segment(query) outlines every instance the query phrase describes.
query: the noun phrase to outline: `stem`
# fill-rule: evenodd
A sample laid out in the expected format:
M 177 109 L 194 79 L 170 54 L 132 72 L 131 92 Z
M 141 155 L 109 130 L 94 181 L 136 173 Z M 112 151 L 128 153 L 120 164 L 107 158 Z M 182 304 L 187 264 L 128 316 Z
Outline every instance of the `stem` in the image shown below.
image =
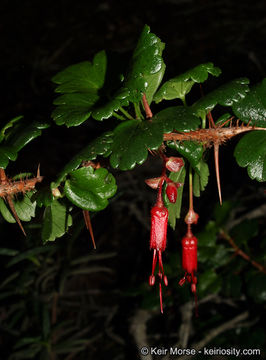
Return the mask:
M 187 107 L 186 99 L 184 95 L 184 97 L 180 99 L 182 100 L 184 106 Z
M 205 115 L 202 119 L 202 129 L 205 129 L 206 127 L 206 117 Z
M 196 130 L 192 130 L 186 133 L 182 132 L 176 132 L 168 133 L 163 135 L 163 141 L 194 141 L 199 143 L 206 142 L 208 146 L 213 144 L 214 141 L 219 141 L 220 144 L 224 143 L 228 140 L 240 134 L 247 132 L 256 130 L 261 131 L 266 131 L 266 128 L 251 126 L 243 126 L 239 127 L 217 128 L 216 129 L 210 128 L 206 129 L 204 128 Z
M 141 115 L 141 111 L 139 105 L 139 104 L 134 103 L 134 107 L 136 116 L 137 119 L 142 120 L 143 118 L 142 113 Z
M 121 107 L 119 107 L 119 109 L 126 117 L 127 118 L 131 120 L 135 120 L 134 119 L 126 110 Z
M 162 190 L 162 186 L 164 182 L 166 172 L 165 159 L 164 161 L 164 165 L 161 177 L 161 182 L 160 180 L 159 186 L 157 198 L 157 203 L 156 201 L 157 206 L 162 207 L 163 207 Z
M 220 234 L 224 239 L 228 241 L 231 246 L 235 249 L 235 253 L 240 256 L 244 259 L 249 262 L 262 273 L 266 274 L 266 269 L 264 266 L 257 262 L 251 259 L 250 256 L 240 249 L 236 244 L 229 234 L 227 234 L 224 230 L 220 230 Z
M 125 117 L 118 114 L 114 112 L 113 111 L 113 116 L 120 120 L 126 120 L 126 118 Z
M 146 118 L 148 119 L 153 117 L 153 114 L 152 113 L 146 97 L 145 92 L 142 97 L 143 106 L 146 114 Z
M 193 210 L 193 180 L 192 167 L 190 164 L 189 169 L 189 210 Z

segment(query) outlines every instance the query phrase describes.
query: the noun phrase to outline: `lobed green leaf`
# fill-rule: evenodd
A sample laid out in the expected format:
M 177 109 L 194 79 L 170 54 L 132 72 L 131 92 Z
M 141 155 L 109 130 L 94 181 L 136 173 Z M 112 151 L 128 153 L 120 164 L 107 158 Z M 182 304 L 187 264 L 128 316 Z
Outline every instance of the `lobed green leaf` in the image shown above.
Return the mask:
M 45 209 L 44 214 L 43 224 L 42 231 L 42 236 L 43 242 L 53 241 L 57 238 L 61 237 L 68 231 L 68 227 L 72 225 L 72 218 L 68 211 L 66 204 L 57 200 L 53 200 L 53 202 Z
M 254 86 L 251 89 L 244 99 L 234 104 L 232 108 L 235 115 L 245 123 L 251 122 L 249 123 L 255 126 L 264 127 L 266 126 L 266 77 L 261 83 Z
M 234 155 L 239 166 L 243 167 L 247 167 L 248 174 L 251 179 L 255 179 L 260 182 L 266 181 L 266 131 L 252 131 L 242 137 L 235 148 Z
M 104 209 L 108 204 L 108 199 L 116 193 L 117 187 L 115 183 L 115 179 L 105 168 L 101 168 L 94 170 L 91 166 L 78 169 L 70 173 L 70 177 L 65 183 L 65 188 L 64 188 L 66 197 L 74 204 L 79 207 L 85 210 L 94 211 L 99 211 Z
M 163 84 L 154 97 L 154 102 L 158 103 L 165 99 L 166 100 L 170 100 L 178 98 L 185 102 L 185 97 L 190 91 L 192 87 L 195 83 L 201 83 L 207 80 L 209 74 L 217 77 L 221 74 L 221 70 L 217 67 L 214 67 L 213 63 L 204 63 L 206 64 L 201 64 L 191 69 L 180 75 L 169 80 Z
M 163 127 L 161 122 L 157 121 L 146 121 L 130 120 L 120 124 L 115 128 L 113 141 L 112 152 L 110 159 L 110 164 L 115 168 L 119 168 L 122 170 L 130 170 L 137 164 L 142 164 L 147 159 L 148 153 L 148 149 L 155 150 L 163 143 Z
M 25 221 L 27 222 L 31 220 L 31 218 L 35 216 L 36 205 L 36 201 L 31 201 L 32 196 L 34 192 L 29 192 L 23 196 L 15 198 L 12 199 L 15 209 L 20 220 Z M 3 199 L 0 199 L 0 211 L 5 220 L 9 222 L 10 223 L 15 223 L 16 221 L 11 212 L 6 204 Z
M 249 90 L 248 83 L 249 85 L 249 80 L 246 78 L 241 78 L 233 80 L 229 83 L 223 85 L 206 95 L 196 102 L 191 108 L 194 114 L 199 117 L 203 118 L 218 104 L 224 106 L 231 106 L 236 103 L 242 100 L 246 95 Z
M 73 126 L 78 126 L 89 118 L 93 108 L 99 97 L 98 92 L 103 87 L 105 78 L 107 61 L 105 51 L 101 51 L 95 55 L 92 63 L 88 61 L 83 62 L 70 66 L 53 77 L 52 81 L 58 84 L 54 92 L 65 94 L 59 97 L 53 102 L 58 107 L 52 112 L 52 117 L 58 125 L 64 124 L 68 127 Z
M 192 130 L 196 130 L 200 124 L 200 119 L 194 115 L 189 107 L 179 106 L 169 107 L 159 112 L 153 117 L 152 121 L 161 123 L 163 127 L 163 133 L 169 133 L 173 131 L 188 132 Z
M 118 111 L 120 107 L 129 106 L 129 102 L 137 103 L 141 100 L 143 92 L 145 93 L 149 104 L 152 100 L 153 96 L 161 82 L 165 69 L 165 65 L 162 58 L 162 52 L 164 48 L 164 45 L 156 35 L 150 32 L 150 28 L 146 25 L 145 26 L 133 54 L 130 70 L 125 77 L 122 87 L 115 93 L 111 100 L 93 111 L 92 115 L 94 119 L 99 120 L 107 119 L 112 116 L 114 111 Z
M 194 167 L 195 171 L 193 179 L 193 194 L 197 197 L 201 196 L 200 195 L 200 192 L 204 190 L 208 183 L 209 171 L 209 169 L 207 163 L 201 159 L 199 163 Z
M 90 143 L 70 160 L 64 167 L 53 184 L 53 188 L 58 187 L 61 182 L 65 180 L 67 174 L 78 168 L 83 161 L 88 161 L 96 159 L 97 155 L 107 156 L 110 153 L 113 140 L 113 132 L 106 132 L 94 140 Z

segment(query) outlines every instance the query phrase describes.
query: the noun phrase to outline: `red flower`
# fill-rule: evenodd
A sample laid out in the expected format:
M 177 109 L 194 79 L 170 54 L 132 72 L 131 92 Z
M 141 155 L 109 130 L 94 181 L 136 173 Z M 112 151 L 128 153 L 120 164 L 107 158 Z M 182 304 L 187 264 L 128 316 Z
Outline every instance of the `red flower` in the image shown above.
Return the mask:
M 163 205 L 158 203 L 152 208 L 151 213 L 151 226 L 150 245 L 150 249 L 153 249 L 153 254 L 152 273 L 149 278 L 149 283 L 152 287 L 155 283 L 155 277 L 154 273 L 158 260 L 158 269 L 159 287 L 159 291 L 161 312 L 163 313 L 162 294 L 161 281 L 163 281 L 166 287 L 168 285 L 168 281 L 163 269 L 162 254 L 166 247 L 167 236 L 168 210 Z
M 197 269 L 197 239 L 192 233 L 190 227 L 189 227 L 186 235 L 182 240 L 182 266 L 185 272 L 185 274 L 183 278 L 179 281 L 179 285 L 182 286 L 186 281 L 191 284 L 191 290 L 195 297 L 196 309 L 196 316 L 197 314 L 197 302 L 196 291 L 197 277 L 195 276 Z

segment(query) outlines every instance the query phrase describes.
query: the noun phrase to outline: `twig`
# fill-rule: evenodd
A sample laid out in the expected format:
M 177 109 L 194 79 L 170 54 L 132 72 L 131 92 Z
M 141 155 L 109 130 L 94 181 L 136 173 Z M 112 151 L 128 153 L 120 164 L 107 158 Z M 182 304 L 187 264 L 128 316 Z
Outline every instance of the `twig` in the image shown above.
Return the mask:
M 192 322 L 193 312 L 192 310 L 194 305 L 192 301 L 188 301 L 190 302 L 184 304 L 180 309 L 180 311 L 182 318 L 182 323 L 179 330 L 179 342 L 182 348 L 186 348 L 188 343 L 189 338 L 191 331 Z
M 149 311 L 140 309 L 136 311 L 134 316 L 131 322 L 130 331 L 133 336 L 135 340 L 140 357 L 141 360 L 152 360 L 152 356 L 149 354 L 145 356 L 141 354 L 140 353 L 140 349 L 144 346 L 148 346 L 147 333 L 147 324 L 148 320 L 152 317 L 152 313 Z
M 209 343 L 215 338 L 222 333 L 234 328 L 237 326 L 242 326 L 241 321 L 247 319 L 249 315 L 248 311 L 245 311 L 231 320 L 228 321 L 216 328 L 211 330 L 203 339 L 198 342 L 191 345 L 191 348 L 198 350 L 202 349 L 205 346 Z M 189 356 L 185 355 L 178 358 L 180 360 L 187 360 L 193 357 L 194 356 Z
M 189 301 L 188 303 L 184 304 L 180 310 L 181 312 L 182 319 L 182 323 L 179 330 L 179 340 L 173 347 L 173 348 L 177 348 L 181 347 L 186 348 L 188 344 L 189 337 L 191 333 L 192 329 L 192 310 L 194 306 L 193 302 Z M 236 307 L 235 303 L 230 299 L 226 299 L 222 298 L 216 294 L 211 294 L 199 300 L 198 303 L 199 306 L 205 303 L 211 302 L 218 303 L 225 303 L 231 306 Z M 164 360 L 168 360 L 170 359 L 170 355 L 169 354 L 164 357 Z
M 266 275 L 266 268 L 262 265 L 254 260 L 251 259 L 249 255 L 248 255 L 238 247 L 234 241 L 229 235 L 230 234 L 225 233 L 224 230 L 220 230 L 220 234 L 222 237 L 223 238 L 229 242 L 231 246 L 235 249 L 235 253 L 240 256 L 244 259 L 249 262 L 256 268 L 261 272 L 265 273 Z
M 259 130 L 266 131 L 266 128 L 251 126 L 233 126 L 226 128 L 218 128 L 212 129 L 214 128 L 202 129 L 196 130 L 184 133 L 174 133 L 164 134 L 163 141 L 169 141 L 173 140 L 184 141 L 206 142 L 208 146 L 212 146 L 214 142 L 222 144 L 231 138 L 242 133 L 255 130 Z
M 245 220 L 249 220 L 258 218 L 262 217 L 266 217 L 266 204 L 262 204 L 261 206 L 251 210 L 240 217 L 236 219 L 230 221 L 226 226 L 226 230 L 228 231 Z

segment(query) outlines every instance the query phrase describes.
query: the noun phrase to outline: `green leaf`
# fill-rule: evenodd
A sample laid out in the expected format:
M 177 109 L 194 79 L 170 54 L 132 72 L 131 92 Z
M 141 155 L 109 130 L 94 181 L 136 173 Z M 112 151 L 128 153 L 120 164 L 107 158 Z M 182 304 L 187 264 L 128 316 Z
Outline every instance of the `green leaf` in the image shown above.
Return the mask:
M 75 93 L 79 92 L 86 93 L 91 89 L 99 89 L 103 86 L 104 82 L 106 69 L 106 65 L 107 61 L 105 51 L 100 51 L 93 57 L 93 62 L 85 61 L 68 67 L 53 77 L 52 81 L 58 85 L 55 90 L 55 92 L 62 93 Z
M 44 206 L 46 207 L 50 205 L 53 201 L 53 195 L 50 188 L 48 187 L 42 189 L 35 194 L 34 195 L 34 199 L 35 199 L 38 206 L 40 207 Z
M 166 143 L 169 148 L 176 150 L 189 161 L 190 165 L 191 164 L 194 169 L 199 162 L 202 157 L 203 153 L 203 146 L 200 144 L 190 141 L 170 141 Z
M 6 130 L 7 130 L 12 127 L 13 127 L 14 124 L 23 118 L 23 116 L 18 116 L 12 119 L 1 129 L 0 134 L 0 141 L 1 143 L 4 139 L 6 135 Z
M 93 111 L 92 115 L 94 119 L 99 120 L 107 119 L 112 116 L 113 112 L 124 106 L 128 106 L 129 102 L 138 103 L 141 99 L 143 93 L 146 93 L 148 102 L 150 103 L 153 97 L 153 95 L 157 89 L 163 77 L 165 66 L 161 55 L 164 48 L 164 45 L 156 35 L 150 32 L 150 28 L 146 25 L 145 25 L 135 50 L 133 54 L 130 71 L 125 77 L 123 85 L 116 93 L 111 100 Z
M 200 162 L 195 166 L 195 170 L 193 182 L 193 191 L 194 195 L 198 197 L 200 196 L 200 192 L 204 190 L 208 183 L 209 171 L 209 169 L 207 163 L 202 160 L 200 160 Z
M 188 107 L 180 106 L 176 106 L 174 107 L 169 107 L 161 111 L 155 115 L 152 119 L 153 123 L 157 122 L 162 124 L 163 128 L 163 133 L 169 133 L 174 130 L 182 132 L 188 132 L 192 130 L 196 130 L 200 124 L 200 119 L 194 115 Z
M 17 255 L 13 259 L 8 262 L 7 267 L 9 267 L 18 263 L 26 259 L 31 260 L 31 258 L 38 255 L 49 251 L 54 250 L 54 247 L 48 246 L 43 246 L 39 247 L 35 247 Z
M 18 125 L 13 128 L 12 127 L 12 132 L 9 136 L 6 143 L 8 147 L 9 145 L 13 150 L 17 152 L 30 142 L 37 137 L 41 135 L 42 131 L 50 126 L 49 124 L 45 122 L 34 121 L 28 125 L 22 122 L 21 121 Z
M 105 168 L 100 168 L 95 170 L 90 166 L 81 168 L 70 173 L 70 179 L 67 180 L 65 184 L 65 193 L 67 197 L 72 203 L 81 208 L 85 210 L 94 211 L 99 211 L 104 209 L 108 204 L 108 199 L 116 193 L 117 187 L 115 183 L 115 179 Z
M 17 158 L 17 153 L 13 147 L 9 146 L 0 145 L 0 167 L 5 169 L 7 166 L 9 162 L 9 160 L 15 161 Z
M 249 85 L 249 80 L 246 78 L 239 78 L 221 86 L 215 90 L 208 94 L 203 97 L 195 103 L 193 105 L 191 108 L 194 114 L 202 118 L 203 118 L 218 104 L 224 106 L 231 106 L 236 103 L 242 100 L 246 95 L 249 90 L 248 83 Z
M 186 173 L 186 168 L 184 165 L 179 172 L 171 172 L 169 177 L 172 181 L 182 183 L 183 185 L 177 189 L 177 199 L 175 203 L 171 203 L 168 198 L 164 190 L 163 196 L 164 194 L 164 201 L 168 209 L 169 215 L 168 217 L 168 221 L 170 225 L 173 229 L 175 229 L 176 223 L 176 219 L 180 218 L 180 214 L 182 202 L 182 199 L 184 184 Z
M 266 126 L 266 78 L 261 83 L 256 85 L 252 87 L 250 91 L 244 99 L 233 105 L 232 109 L 235 115 L 244 122 L 246 123 L 250 122 L 251 125 L 259 126 L 264 127 Z
M 19 252 L 18 250 L 6 248 L 0 248 L 0 255 L 3 256 L 14 256 L 18 254 Z
M 227 220 L 228 221 L 230 213 L 232 209 L 235 205 L 236 204 L 231 201 L 225 200 L 227 201 L 223 201 L 222 205 L 218 204 L 215 205 L 214 212 L 214 217 L 217 225 L 220 226 L 226 224 Z
M 29 192 L 23 196 L 15 198 L 12 199 L 15 209 L 20 220 L 25 221 L 30 221 L 32 217 L 35 217 L 36 201 L 32 202 L 31 199 L 33 192 Z M 8 207 L 3 200 L 4 199 L 0 199 L 0 211 L 5 220 L 9 222 L 10 223 L 15 223 L 16 221 Z
M 10 223 L 15 223 L 16 221 L 2 198 L 0 198 L 0 210 L 1 214 L 6 221 Z
M 210 269 L 201 274 L 198 284 L 199 296 L 203 297 L 211 293 L 212 294 L 218 293 L 220 291 L 222 284 L 222 278 L 216 274 L 216 272 Z
M 52 117 L 55 121 L 57 125 L 64 125 L 64 123 L 67 127 L 76 126 L 77 126 L 81 124 L 89 118 L 91 114 L 91 111 L 88 111 L 88 107 L 82 107 L 63 105 L 65 106 L 58 106 L 52 113 Z
M 229 298 L 233 297 L 234 298 L 240 297 L 241 296 L 241 292 L 242 282 L 240 276 L 230 273 L 228 277 L 223 278 L 223 285 L 222 290 L 225 296 Z
M 208 263 L 211 258 L 212 257 L 214 253 L 214 249 L 213 247 L 205 246 L 198 246 L 197 253 L 198 262 L 204 263 L 204 264 Z
M 147 159 L 148 153 L 148 149 L 155 150 L 163 143 L 163 128 L 162 123 L 154 121 L 145 121 L 141 122 L 137 120 L 130 120 L 122 123 L 115 128 L 113 141 L 112 152 L 110 159 L 110 164 L 115 168 L 119 168 L 122 170 L 130 170 L 137 164 L 142 164 Z
M 235 148 L 234 155 L 239 166 L 243 167 L 247 167 L 248 174 L 251 179 L 255 179 L 260 182 L 266 181 L 266 131 L 252 131 L 242 137 Z
M 224 265 L 228 263 L 232 258 L 232 249 L 224 246 L 225 245 L 220 244 L 215 247 L 215 252 L 209 257 L 209 261 L 208 261 L 214 269 Z
M 166 66 L 163 64 L 160 71 L 159 71 L 155 74 L 150 75 L 146 75 L 145 78 L 148 85 L 145 90 L 146 99 L 147 99 L 149 105 L 153 100 L 153 97 L 161 82 L 163 78 L 165 71 Z
M 251 220 L 247 219 L 246 220 L 235 226 L 230 232 L 230 234 L 235 241 L 238 246 L 240 246 L 244 244 L 247 244 L 247 242 L 258 234 L 258 222 L 255 218 Z
M 46 207 L 44 214 L 44 217 L 42 231 L 42 238 L 44 242 L 53 241 L 57 238 L 63 236 L 68 229 L 68 227 L 72 225 L 72 218 L 68 211 L 66 204 L 62 203 L 55 199 L 50 206 Z
M 161 80 L 164 72 L 165 66 L 162 57 L 162 52 L 164 48 L 164 43 L 154 34 L 150 32 L 149 26 L 145 25 L 135 50 L 133 54 L 131 71 L 129 73 L 126 77 L 124 87 L 130 91 L 130 101 L 135 102 L 141 99 L 141 92 L 147 92 L 148 97 L 147 98 L 149 103 Z M 132 98 L 132 95 L 136 98 Z
M 213 247 L 211 248 L 216 247 L 217 234 L 218 230 L 218 229 L 215 222 L 213 221 L 209 221 L 206 226 L 204 230 L 199 233 L 197 233 L 198 242 L 198 246 Z
M 17 199 L 13 199 L 14 206 L 18 216 L 22 221 L 30 221 L 32 217 L 36 216 L 35 215 L 36 203 L 36 201 L 32 202 L 31 199 L 33 192 L 27 192 L 20 200 L 19 196 Z
M 94 140 L 77 154 L 67 163 L 59 174 L 56 180 L 53 185 L 53 188 L 57 187 L 63 181 L 64 181 L 68 173 L 78 168 L 83 161 L 88 161 L 96 159 L 97 155 L 107 156 L 110 153 L 113 140 L 113 132 L 106 132 Z
M 227 120 L 232 117 L 230 113 L 226 113 L 224 114 L 218 118 L 215 122 L 216 126 L 220 126 Z M 224 126 L 223 124 L 223 127 L 229 127 L 230 123 L 231 122 L 227 122 Z
M 55 99 L 54 104 L 59 106 L 52 112 L 52 117 L 58 125 L 64 124 L 68 127 L 73 126 L 78 126 L 89 118 L 93 108 L 99 97 L 98 92 L 103 87 L 105 78 L 107 61 L 105 51 L 101 51 L 95 55 L 92 64 L 88 61 L 82 62 L 78 64 L 70 66 L 53 77 L 52 81 L 58 84 L 55 92 L 61 93 L 65 94 Z
M 221 74 L 221 70 L 217 67 L 216 67 L 211 63 L 204 63 L 206 64 L 201 64 L 195 67 L 176 77 L 171 79 L 164 83 L 154 97 L 154 102 L 158 103 L 164 99 L 166 100 L 170 100 L 178 98 L 184 101 L 186 94 L 188 94 L 195 83 L 201 83 L 207 80 L 209 73 L 217 77 Z

